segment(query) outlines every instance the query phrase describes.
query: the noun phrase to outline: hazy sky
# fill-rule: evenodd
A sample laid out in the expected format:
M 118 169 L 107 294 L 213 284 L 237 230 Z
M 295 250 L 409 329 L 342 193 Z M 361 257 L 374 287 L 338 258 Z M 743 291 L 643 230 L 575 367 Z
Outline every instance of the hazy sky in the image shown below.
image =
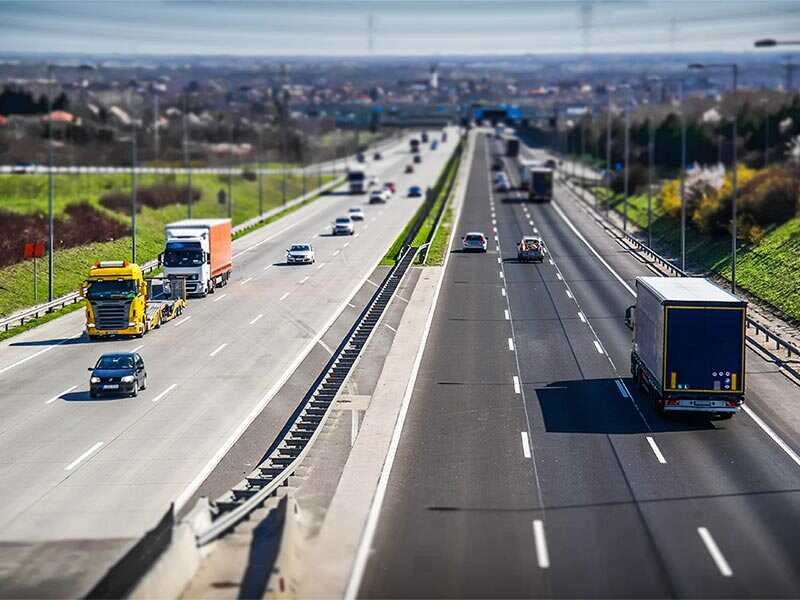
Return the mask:
M 716 1 L 650 0 L 541 1 L 529 0 L 332 0 L 328 1 L 184 0 L 91 1 L 81 0 L 0 0 L 0 52 L 159 54 L 318 55 L 505 54 L 591 52 L 739 51 L 751 50 L 753 41 L 760 37 L 794 38 L 800 31 L 800 3 L 796 0 L 734 0 Z

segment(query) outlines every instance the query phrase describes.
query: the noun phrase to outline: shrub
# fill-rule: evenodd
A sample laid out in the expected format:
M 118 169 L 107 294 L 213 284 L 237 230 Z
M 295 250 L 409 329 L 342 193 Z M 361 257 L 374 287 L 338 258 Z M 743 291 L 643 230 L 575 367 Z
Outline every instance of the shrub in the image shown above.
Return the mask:
M 158 184 L 137 189 L 137 213 L 143 205 L 152 208 L 159 208 L 169 205 L 186 203 L 188 194 L 188 187 L 169 184 Z M 100 204 L 106 208 L 125 214 L 130 215 L 131 194 L 115 191 L 104 194 L 100 199 Z M 201 199 L 201 190 L 193 187 L 191 192 L 193 204 Z
M 628 181 L 628 186 L 629 194 L 633 195 L 641 188 L 647 186 L 648 176 L 648 170 L 644 166 L 638 165 L 633 165 L 629 168 Z M 624 193 L 624 170 L 613 174 L 610 184 L 611 190 L 618 195 Z

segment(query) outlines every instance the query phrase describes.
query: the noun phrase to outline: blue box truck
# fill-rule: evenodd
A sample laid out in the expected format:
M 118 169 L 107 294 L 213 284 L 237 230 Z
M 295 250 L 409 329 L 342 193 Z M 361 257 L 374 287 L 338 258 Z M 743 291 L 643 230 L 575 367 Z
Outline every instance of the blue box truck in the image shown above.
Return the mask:
M 745 395 L 746 317 L 747 303 L 703 278 L 679 277 L 636 277 L 637 303 L 626 311 L 626 322 L 633 330 L 633 343 L 631 355 L 631 370 L 634 380 L 649 396 L 660 413 L 683 411 L 712 413 L 727 419 L 740 410 Z

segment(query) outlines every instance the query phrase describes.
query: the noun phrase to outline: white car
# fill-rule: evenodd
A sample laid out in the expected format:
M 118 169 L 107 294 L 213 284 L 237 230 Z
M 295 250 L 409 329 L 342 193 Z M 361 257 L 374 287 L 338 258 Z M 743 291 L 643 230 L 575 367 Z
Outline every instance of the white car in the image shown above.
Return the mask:
M 371 189 L 371 188 L 375 188 L 380 189 L 381 185 L 380 179 L 379 178 L 375 176 L 371 176 L 368 180 L 367 187 Z
M 348 210 L 348 216 L 354 221 L 362 221 L 366 218 L 363 209 L 360 207 L 353 207 Z
M 388 199 L 388 195 L 385 190 L 375 190 L 370 193 L 369 204 L 381 204 L 386 203 Z
M 485 235 L 481 232 L 469 232 L 464 236 L 462 238 L 462 248 L 464 252 L 476 251 L 481 252 L 486 252 L 488 243 Z
M 303 243 L 305 244 L 294 244 L 289 248 L 287 249 L 286 262 L 288 264 L 313 264 L 315 261 L 315 255 L 314 250 L 311 244 Z
M 338 217 L 332 225 L 332 235 L 353 235 L 355 231 L 354 224 L 353 220 L 348 216 Z

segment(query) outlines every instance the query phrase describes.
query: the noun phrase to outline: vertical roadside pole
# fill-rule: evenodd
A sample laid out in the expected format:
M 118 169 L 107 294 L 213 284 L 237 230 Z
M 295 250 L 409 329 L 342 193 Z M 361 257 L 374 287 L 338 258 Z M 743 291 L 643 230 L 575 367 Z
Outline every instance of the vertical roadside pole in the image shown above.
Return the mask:
M 192 172 L 189 148 L 189 132 L 188 105 L 188 91 L 184 91 L 183 128 L 183 145 L 184 163 L 187 170 L 187 218 L 192 219 L 192 205 L 193 201 L 192 192 Z
M 153 121 L 154 145 L 154 159 L 158 162 L 160 153 L 159 122 L 159 96 L 158 91 L 153 87 L 153 110 L 154 114 Z
M 684 102 L 684 98 L 683 81 L 679 81 L 679 106 L 681 117 L 681 159 L 680 182 L 680 219 L 681 257 L 681 270 L 686 271 L 686 203 L 685 190 L 686 168 L 686 118 Z
M 624 150 L 624 196 L 623 219 L 623 231 L 627 231 L 628 224 L 629 184 L 629 143 L 630 123 L 629 108 L 626 101 L 625 112 Z
M 652 249 L 652 190 L 654 170 L 654 152 L 655 148 L 654 131 L 654 120 L 651 116 L 649 120 L 648 159 L 648 184 L 647 207 L 647 220 L 648 246 Z
M 610 194 L 611 184 L 611 143 L 612 121 L 612 112 L 611 95 L 608 91 L 608 102 L 606 122 L 606 177 L 609 194 Z M 607 217 L 610 204 L 610 200 L 605 203 L 605 212 Z
M 233 201 L 232 186 L 233 168 L 234 146 L 234 127 L 233 118 L 231 114 L 230 134 L 229 151 L 228 182 L 227 180 L 227 194 L 228 198 L 227 213 L 228 218 L 232 220 L 233 212 Z
M 258 148 L 257 165 L 258 163 L 257 174 L 258 186 L 259 216 L 263 215 L 263 171 L 264 167 L 263 160 L 263 123 L 258 130 Z
M 737 92 L 738 82 L 738 66 L 735 62 L 732 66 L 733 76 L 733 87 L 734 109 L 732 132 L 732 206 L 732 221 L 731 225 L 732 231 L 731 241 L 732 245 L 731 272 L 731 290 L 734 295 L 736 291 L 737 240 L 737 170 L 738 166 L 737 162 L 737 132 L 738 112 L 735 106 L 735 100 Z
M 136 264 L 136 217 L 137 175 L 136 171 L 137 153 L 136 128 L 131 118 L 131 234 L 132 238 L 131 255 L 131 262 Z
M 48 85 L 49 89 L 47 106 L 48 110 L 47 121 L 47 131 L 48 141 L 47 145 L 48 167 L 48 303 L 53 300 L 54 255 L 54 218 L 53 213 L 54 209 L 53 194 L 54 196 L 53 179 L 53 148 L 52 129 L 53 125 L 52 120 L 52 97 L 54 90 L 52 85 L 53 75 L 53 69 L 52 65 L 48 65 Z

